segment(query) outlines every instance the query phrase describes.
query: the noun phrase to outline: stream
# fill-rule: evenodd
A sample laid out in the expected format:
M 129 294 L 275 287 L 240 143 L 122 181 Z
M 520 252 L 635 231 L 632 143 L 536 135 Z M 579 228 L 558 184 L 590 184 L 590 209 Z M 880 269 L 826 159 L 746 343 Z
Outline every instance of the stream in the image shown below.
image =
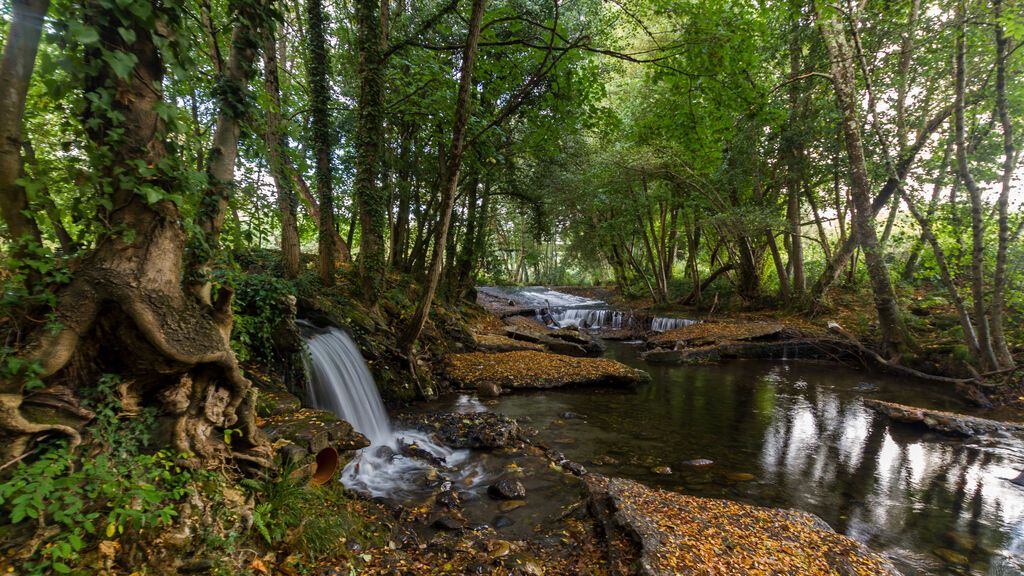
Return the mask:
M 523 425 L 537 429 L 537 439 L 595 471 L 693 495 L 731 499 L 758 505 L 801 509 L 819 515 L 837 531 L 858 540 L 891 558 L 905 575 L 969 574 L 1006 576 L 1024 574 L 1024 490 L 1008 482 L 1024 465 L 1024 442 L 1015 437 L 955 439 L 910 426 L 890 423 L 861 404 L 863 396 L 933 408 L 965 411 L 961 401 L 930 386 L 832 365 L 803 362 L 736 361 L 710 366 L 656 366 L 641 361 L 634 346 L 610 341 L 607 356 L 650 372 L 654 381 L 634 391 L 596 390 L 551 390 L 509 395 L 488 402 L 488 410 L 526 420 Z M 437 400 L 426 409 L 449 410 L 473 404 L 463 396 Z M 709 465 L 693 465 L 698 458 L 714 461 Z

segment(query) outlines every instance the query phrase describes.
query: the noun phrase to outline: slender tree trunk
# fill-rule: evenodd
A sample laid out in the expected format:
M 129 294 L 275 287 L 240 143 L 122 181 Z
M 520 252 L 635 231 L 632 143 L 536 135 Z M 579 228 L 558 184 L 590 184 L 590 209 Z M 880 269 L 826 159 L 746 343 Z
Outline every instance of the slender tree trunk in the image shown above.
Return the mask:
M 788 306 L 792 301 L 792 295 L 790 289 L 787 272 L 780 253 L 773 231 L 769 230 L 766 234 L 767 243 L 771 252 L 776 270 L 780 286 L 780 294 L 784 303 Z
M 22 171 L 21 156 L 23 119 L 28 89 L 43 26 L 43 21 L 49 8 L 49 0 L 12 0 L 13 17 L 11 21 L 0 65 L 0 212 L 7 226 L 7 234 L 15 247 L 12 253 L 16 260 L 30 259 L 30 246 L 41 244 L 41 234 L 34 219 L 30 214 L 28 200 L 25 189 L 16 182 Z
M 49 191 L 45 184 L 37 193 L 37 200 L 42 204 L 63 252 L 68 255 L 74 254 L 79 248 L 63 224 L 61 214 Z M 42 177 L 33 146 L 26 137 L 22 144 L 24 154 L 25 164 L 33 167 L 33 176 L 42 181 Z
M 1010 41 L 1006 36 L 1001 19 L 1003 12 L 1002 0 L 993 0 L 993 14 L 995 34 L 996 62 L 996 105 L 1003 136 L 1004 160 L 1002 170 L 1000 194 L 997 201 L 998 217 L 998 243 L 993 281 L 991 301 L 989 308 L 992 345 L 995 355 L 1000 367 L 1012 367 L 1015 363 L 1010 353 L 1004 331 L 1004 317 L 1006 304 L 1007 262 L 1010 229 L 1009 222 L 1009 199 L 1012 186 L 1016 156 L 1013 127 L 1007 99 L 1007 63 Z
M 467 39 L 461 67 L 458 95 L 454 117 L 454 127 L 445 178 L 445 183 L 441 193 L 440 217 L 435 236 L 435 247 L 425 288 L 418 307 L 408 327 L 403 335 L 401 344 L 404 349 L 410 351 L 421 333 L 429 315 L 430 308 L 440 280 L 443 261 L 443 247 L 445 246 L 457 189 L 468 124 L 471 115 L 472 101 L 471 96 L 473 71 L 485 8 L 487 0 L 473 0 Z
M 265 139 L 268 155 L 268 164 L 275 183 L 278 207 L 281 217 L 281 236 L 280 243 L 283 270 L 286 278 L 294 278 L 298 276 L 300 265 L 300 251 L 297 221 L 297 203 L 292 180 L 287 173 L 283 158 L 287 153 L 286 137 L 281 132 L 281 100 L 280 93 L 276 34 L 269 25 L 264 34 L 263 56 L 265 89 L 270 98 L 270 105 L 267 110 L 265 120 L 266 124 Z
M 312 135 L 312 146 L 315 157 L 315 182 L 319 204 L 318 246 L 319 250 L 318 269 L 320 278 L 324 285 L 333 286 L 338 257 L 336 242 L 333 237 L 337 234 L 334 204 L 332 168 L 331 164 L 332 142 L 332 132 L 329 105 L 331 99 L 328 76 L 329 72 L 324 10 L 321 0 L 306 0 L 307 48 L 306 70 L 310 97 L 310 123 Z
M 787 213 L 788 255 L 792 268 L 792 298 L 799 302 L 803 302 L 806 283 L 804 268 L 803 240 L 801 234 L 801 216 L 800 197 L 802 193 L 803 165 L 804 152 L 799 129 L 802 119 L 800 111 L 800 84 L 795 81 L 801 71 L 801 60 L 802 44 L 800 36 L 800 20 L 802 0 L 790 1 L 791 19 L 789 46 L 790 83 L 788 92 L 789 110 L 785 155 L 787 199 Z M 790 303 L 789 289 L 787 285 L 783 289 L 784 301 Z M 786 284 L 785 278 L 780 275 L 780 284 Z M 777 252 L 777 247 L 772 247 L 773 251 Z
M 251 78 L 255 69 L 255 59 L 261 33 L 259 29 L 261 14 L 255 9 L 246 9 L 237 17 L 241 20 L 233 27 L 228 61 L 220 75 L 219 81 L 222 87 L 215 130 L 207 164 L 208 187 L 200 205 L 196 218 L 196 222 L 201 234 L 193 238 L 190 252 L 189 289 L 203 304 L 212 305 L 210 270 L 214 258 L 219 250 L 219 241 L 230 197 L 234 190 L 235 166 L 238 154 L 238 146 L 244 109 L 237 104 L 244 99 Z
M 984 230 L 982 193 L 972 176 L 968 162 L 967 149 L 965 138 L 965 111 L 966 69 L 965 59 L 966 47 L 966 9 L 963 1 L 961 1 L 958 14 L 959 26 L 955 49 L 955 103 L 954 126 L 956 145 L 956 157 L 959 176 L 970 196 L 971 208 L 972 251 L 971 258 L 971 291 L 981 357 L 979 358 L 982 369 L 986 371 L 998 369 L 999 364 L 993 349 L 985 303 L 984 268 Z
M 391 237 L 390 264 L 392 269 L 401 270 L 404 264 L 408 243 L 410 210 L 412 186 L 410 181 L 414 130 L 412 126 L 407 126 L 401 130 L 401 138 L 397 188 L 399 197 L 394 229 Z
M 842 129 L 849 161 L 854 224 L 859 243 L 863 251 L 878 314 L 883 353 L 892 357 L 898 357 L 908 343 L 908 336 L 897 304 L 888 269 L 881 251 L 874 223 L 868 176 L 857 108 L 860 101 L 856 93 L 856 79 L 852 53 L 838 13 L 834 8 L 818 4 L 817 19 L 831 60 L 832 80 L 842 119 Z
M 356 153 L 355 164 L 356 172 L 353 188 L 360 226 L 359 270 L 365 297 L 371 305 L 376 303 L 385 271 L 385 256 L 384 234 L 387 206 L 386 197 L 379 183 L 382 167 L 385 91 L 384 80 L 384 63 L 381 44 L 380 0 L 355 0 L 355 10 L 357 26 L 358 74 L 360 85 L 357 104 L 356 129 L 354 139 Z

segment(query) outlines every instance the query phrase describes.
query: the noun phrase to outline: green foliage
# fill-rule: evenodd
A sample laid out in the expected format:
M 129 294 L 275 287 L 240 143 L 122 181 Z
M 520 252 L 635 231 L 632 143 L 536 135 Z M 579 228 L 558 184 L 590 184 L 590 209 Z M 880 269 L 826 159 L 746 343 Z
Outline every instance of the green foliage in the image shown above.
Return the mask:
M 35 575 L 71 572 L 79 563 L 82 552 L 100 540 L 111 540 L 142 534 L 149 530 L 170 524 L 177 515 L 177 503 L 187 494 L 197 474 L 180 468 L 176 462 L 178 455 L 162 450 L 145 453 L 154 416 L 150 410 L 134 416 L 122 414 L 116 391 L 120 382 L 116 377 L 105 374 L 90 392 L 88 404 L 96 413 L 95 421 L 86 429 L 88 442 L 74 452 L 62 441 L 39 447 L 39 456 L 33 460 L 19 463 L 0 484 L 0 509 L 3 513 L 3 521 L 26 533 L 35 532 L 41 540 L 23 565 L 24 574 Z
M 245 273 L 229 271 L 219 271 L 217 278 L 219 285 L 231 287 L 235 292 L 233 304 L 234 318 L 234 326 L 232 332 L 232 346 L 240 362 L 253 361 L 268 362 L 274 360 L 272 336 L 275 329 L 283 318 L 286 297 L 295 295 L 296 288 L 294 284 L 277 276 L 266 273 Z

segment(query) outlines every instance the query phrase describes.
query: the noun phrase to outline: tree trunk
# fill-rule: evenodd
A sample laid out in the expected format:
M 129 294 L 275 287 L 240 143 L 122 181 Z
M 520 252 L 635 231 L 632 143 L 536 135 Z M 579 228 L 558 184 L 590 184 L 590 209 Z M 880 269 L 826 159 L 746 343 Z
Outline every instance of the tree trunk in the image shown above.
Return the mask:
M 385 94 L 384 75 L 384 63 L 381 45 L 380 0 L 355 0 L 357 36 L 359 90 L 357 105 L 356 127 L 354 139 L 356 172 L 353 187 L 360 227 L 359 270 L 364 293 L 369 304 L 375 305 L 385 272 L 384 231 L 386 219 L 387 202 L 379 182 L 382 161 Z
M 410 208 L 412 189 L 412 184 L 410 180 L 412 171 L 412 153 L 414 128 L 409 124 L 401 132 L 401 138 L 397 188 L 399 197 L 394 229 L 391 238 L 390 265 L 392 269 L 402 270 L 408 246 Z
M 329 106 L 331 99 L 328 75 L 329 62 L 325 32 L 325 17 L 321 0 L 306 0 L 307 46 L 307 59 L 306 68 L 310 99 L 310 126 L 312 134 L 312 145 L 315 157 L 315 182 L 319 204 L 318 245 L 319 249 L 318 270 L 321 281 L 327 286 L 333 285 L 338 258 L 336 241 L 333 237 L 338 234 L 335 220 L 331 158 L 332 146 L 332 133 Z
M 219 466 L 229 457 L 269 465 L 267 446 L 255 423 L 255 397 L 240 370 L 229 343 L 232 322 L 230 290 L 222 290 L 211 306 L 196 300 L 183 285 L 185 238 L 177 205 L 167 198 L 150 202 L 138 189 L 138 181 L 169 192 L 180 188 L 177 172 L 163 172 L 146 180 L 139 167 L 159 166 L 169 157 L 165 142 L 173 142 L 180 135 L 167 133 L 161 117 L 161 93 L 152 87 L 162 85 L 164 64 L 145 19 L 132 22 L 111 18 L 106 7 L 91 1 L 84 6 L 84 22 L 98 29 L 100 46 L 134 55 L 138 61 L 129 75 L 116 75 L 96 47 L 85 46 L 85 103 L 83 125 L 101 160 L 93 168 L 109 193 L 109 207 L 99 216 L 109 227 L 99 236 L 95 249 L 85 257 L 71 282 L 58 293 L 53 319 L 62 327 L 58 332 L 40 325 L 19 355 L 37 361 L 43 381 L 74 387 L 91 382 L 103 371 L 121 374 L 125 383 L 124 394 L 140 402 L 159 404 L 164 424 L 155 438 L 157 446 L 166 445 L 176 451 L 193 455 L 190 465 Z M 0 380 L 0 424 L 6 440 L 1 450 L 8 456 L 23 454 L 36 436 L 57 432 L 69 435 L 73 446 L 80 439 L 77 430 L 60 417 L 38 422 L 23 396 L 24 378 Z M 223 441 L 223 429 L 240 429 L 243 439 L 229 445 Z M 110 101 L 101 97 L 114 91 L 123 96 Z M 133 41 L 127 43 L 119 30 L 130 30 Z M 239 448 L 254 449 L 244 454 L 234 451 Z
M 971 218 L 972 250 L 970 267 L 971 273 L 971 291 L 980 351 L 980 365 L 984 371 L 998 370 L 999 364 L 993 349 L 985 303 L 984 268 L 984 230 L 982 193 L 972 176 L 968 162 L 967 149 L 965 138 L 965 108 L 966 66 L 965 62 L 966 44 L 966 8 L 961 1 L 954 62 L 955 98 L 954 127 L 956 146 L 956 157 L 959 176 L 969 194 L 971 205 Z
M 441 193 L 440 219 L 435 236 L 435 247 L 431 262 L 428 279 L 418 307 L 408 327 L 403 335 L 401 345 L 405 350 L 410 351 L 424 328 L 440 278 L 443 261 L 443 249 L 445 245 L 457 188 L 462 156 L 464 151 L 465 139 L 472 106 L 471 96 L 473 71 L 485 8 L 486 0 L 473 0 L 467 39 L 461 67 L 458 96 L 454 118 L 454 127 L 445 178 L 445 183 Z
M 219 249 L 219 240 L 229 199 L 233 191 L 241 123 L 245 110 L 239 103 L 245 100 L 249 82 L 254 71 L 256 49 L 260 41 L 260 13 L 253 9 L 244 9 L 243 13 L 235 16 L 240 19 L 233 28 L 227 65 L 219 75 L 220 90 L 216 123 L 207 166 L 208 187 L 197 212 L 196 221 L 200 234 L 193 238 L 190 249 L 189 289 L 203 304 L 212 304 L 212 283 L 210 279 L 211 264 Z
M 49 7 L 49 0 L 12 0 L 13 14 L 0 66 L 0 212 L 7 226 L 7 235 L 14 245 L 12 255 L 19 261 L 31 258 L 31 246 L 41 244 L 41 235 L 36 222 L 30 213 L 26 191 L 17 182 L 21 172 L 22 127 L 28 89 L 41 34 L 44 19 Z
M 281 237 L 280 241 L 282 264 L 285 277 L 290 279 L 298 276 L 300 265 L 300 249 L 297 222 L 297 200 L 294 192 L 293 183 L 286 170 L 283 158 L 287 153 L 287 143 L 285 137 L 281 132 L 281 107 L 276 34 L 269 26 L 264 35 L 263 57 L 265 89 L 271 100 L 266 113 L 265 144 L 267 148 L 270 172 L 274 180 L 278 206 L 281 216 Z
M 996 71 L 996 102 L 999 119 L 1003 134 L 1003 144 L 1004 160 L 1002 170 L 1000 194 L 997 201 L 998 217 L 998 243 L 993 281 L 991 301 L 989 308 L 992 346 L 1000 368 L 1012 367 L 1015 363 L 1009 350 L 1004 332 L 1004 317 L 1006 304 L 1007 258 L 1009 243 L 1009 199 L 1012 186 L 1016 156 L 1012 121 L 1007 100 L 1007 63 L 1010 41 L 1006 36 L 1001 19 L 1003 12 L 1002 0 L 993 0 L 993 17 L 995 24 Z
M 68 255 L 74 254 L 79 248 L 63 224 L 61 214 L 48 189 L 45 185 L 37 192 L 38 200 L 43 206 L 62 251 Z M 33 167 L 33 177 L 42 181 L 43 177 L 31 142 L 26 137 L 22 143 L 24 154 L 25 164 Z
M 896 298 L 875 229 L 868 175 L 860 129 L 860 122 L 857 109 L 860 101 L 856 93 L 856 80 L 853 62 L 853 54 L 848 43 L 838 12 L 832 8 L 818 4 L 817 9 L 817 20 L 831 60 L 832 80 L 842 120 L 842 128 L 850 169 L 851 191 L 854 227 L 865 259 L 879 320 L 883 352 L 892 357 L 897 357 L 908 344 L 908 336 L 896 302 Z

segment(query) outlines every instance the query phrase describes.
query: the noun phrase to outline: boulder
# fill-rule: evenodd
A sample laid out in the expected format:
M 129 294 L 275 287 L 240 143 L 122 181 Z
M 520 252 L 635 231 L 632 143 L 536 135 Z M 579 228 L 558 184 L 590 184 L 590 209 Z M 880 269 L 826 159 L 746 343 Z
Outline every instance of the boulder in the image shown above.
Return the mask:
M 711 363 L 719 361 L 722 357 L 717 346 L 708 346 L 707 347 L 691 348 L 686 348 L 678 350 L 674 350 L 656 349 L 642 353 L 641 356 L 644 360 L 653 364 L 687 365 Z
M 523 500 L 526 496 L 526 489 L 520 481 L 513 479 L 501 479 L 488 487 L 488 495 L 497 500 Z
M 757 507 L 730 501 L 696 497 L 650 488 L 633 481 L 589 474 L 584 478 L 589 494 L 589 507 L 609 538 L 609 557 L 612 562 L 633 562 L 636 568 L 632 573 L 648 576 L 673 576 L 683 574 L 726 574 L 738 576 L 758 574 L 869 574 L 882 576 L 899 574 L 887 560 L 875 554 L 858 542 L 836 533 L 816 516 L 798 511 Z
M 569 386 L 633 386 L 649 381 L 650 377 L 646 372 L 629 367 L 619 362 L 602 358 L 582 358 L 532 351 L 518 351 L 502 353 L 468 353 L 449 356 L 445 372 L 454 385 L 466 389 L 475 389 L 482 383 L 491 383 L 507 389 L 551 388 Z

